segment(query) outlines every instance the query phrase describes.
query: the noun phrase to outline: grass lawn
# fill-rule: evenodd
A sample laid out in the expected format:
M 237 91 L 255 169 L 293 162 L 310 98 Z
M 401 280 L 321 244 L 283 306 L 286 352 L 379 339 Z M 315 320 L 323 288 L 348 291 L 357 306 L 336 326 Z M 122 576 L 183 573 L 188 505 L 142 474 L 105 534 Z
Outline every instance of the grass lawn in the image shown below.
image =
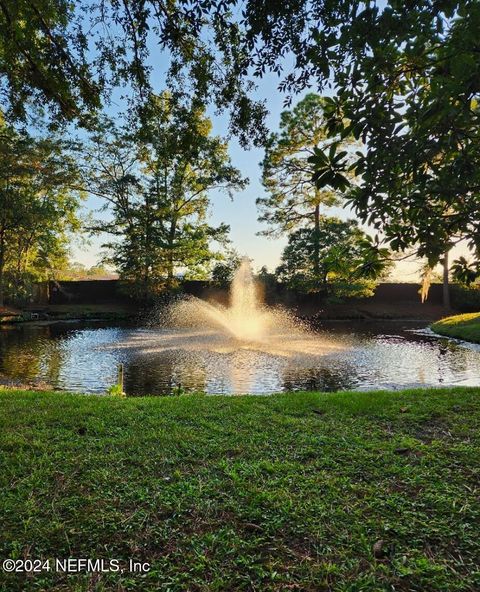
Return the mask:
M 331 394 L 305 393 L 260 397 L 192 396 L 126 399 L 36 392 L 0 391 L 0 558 L 74 558 L 142 560 L 152 564 L 149 573 L 101 573 L 68 575 L 53 571 L 28 575 L 0 573 L 1 591 L 197 591 L 280 590 L 359 592 L 372 591 L 439 592 L 480 590 L 480 389 L 457 389 Z
M 476 343 L 480 343 L 480 313 L 468 313 L 445 318 L 431 325 L 431 329 L 438 334 L 461 339 Z

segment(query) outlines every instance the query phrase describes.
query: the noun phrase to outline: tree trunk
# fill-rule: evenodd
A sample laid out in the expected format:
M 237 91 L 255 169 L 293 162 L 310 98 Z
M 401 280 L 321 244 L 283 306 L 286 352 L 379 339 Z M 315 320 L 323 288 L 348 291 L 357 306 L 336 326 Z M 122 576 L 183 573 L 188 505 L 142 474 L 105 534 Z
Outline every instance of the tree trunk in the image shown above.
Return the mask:
M 170 290 L 173 284 L 173 276 L 174 278 L 173 269 L 173 250 L 170 248 L 168 256 L 168 260 L 167 279 L 167 288 Z
M 0 237 L 0 306 L 3 306 L 4 302 L 4 278 L 5 256 L 5 248 L 4 235 L 3 230 Z
M 146 303 L 150 296 L 150 276 L 151 254 L 150 236 L 151 226 L 151 212 L 150 195 L 148 191 L 145 200 L 146 211 L 145 226 L 145 242 L 144 265 L 144 299 Z
M 0 306 L 3 306 L 4 302 L 4 283 L 3 279 L 4 273 L 3 275 L 4 267 L 3 256 L 0 255 Z
M 444 253 L 443 262 L 443 306 L 445 310 L 450 310 L 451 307 L 450 302 L 449 276 L 449 265 L 448 250 Z
M 317 281 L 320 275 L 320 212 L 320 205 L 318 204 L 315 206 L 314 217 L 315 226 L 314 231 L 314 245 L 313 243 L 314 250 L 313 254 L 314 258 L 314 273 Z
M 172 288 L 174 276 L 174 249 L 176 230 L 176 221 L 172 221 L 170 227 L 168 248 L 167 267 L 167 287 L 169 290 Z
M 147 302 L 149 298 L 150 292 L 150 281 L 148 264 L 149 263 L 145 262 L 143 278 L 143 298 L 145 302 Z

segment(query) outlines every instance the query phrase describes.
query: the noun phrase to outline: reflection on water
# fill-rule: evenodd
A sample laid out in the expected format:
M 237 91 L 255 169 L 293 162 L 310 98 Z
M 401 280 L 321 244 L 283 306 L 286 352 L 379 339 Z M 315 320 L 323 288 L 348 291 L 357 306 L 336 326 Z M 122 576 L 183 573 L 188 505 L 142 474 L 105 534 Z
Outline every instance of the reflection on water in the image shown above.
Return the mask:
M 480 347 L 464 345 L 416 332 L 425 326 L 418 323 L 400 322 L 327 322 L 300 352 L 291 344 L 286 350 L 260 347 L 256 343 L 215 342 L 215 335 L 198 334 L 191 330 L 163 330 L 90 323 L 72 323 L 44 325 L 26 325 L 0 330 L 0 374 L 21 381 L 39 380 L 59 389 L 86 392 L 103 392 L 115 382 L 117 365 L 121 362 L 125 364 L 125 386 L 127 394 L 136 395 L 170 393 L 173 387 L 180 384 L 187 389 L 216 393 L 269 393 L 281 391 L 391 388 L 452 385 L 480 385 Z

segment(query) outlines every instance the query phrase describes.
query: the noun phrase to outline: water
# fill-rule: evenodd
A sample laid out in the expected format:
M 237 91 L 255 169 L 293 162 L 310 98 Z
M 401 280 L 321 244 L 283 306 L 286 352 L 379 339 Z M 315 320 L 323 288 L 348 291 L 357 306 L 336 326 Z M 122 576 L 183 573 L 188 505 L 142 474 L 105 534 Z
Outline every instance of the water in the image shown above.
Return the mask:
M 189 334 L 190 349 L 177 349 L 178 341 L 184 342 L 187 336 L 183 330 L 173 331 L 127 326 L 111 326 L 100 323 L 59 323 L 48 325 L 26 325 L 0 330 L 0 374 L 24 382 L 40 380 L 55 388 L 72 391 L 102 393 L 115 382 L 117 365 L 121 361 L 125 366 L 125 388 L 128 395 L 157 395 L 170 393 L 175 385 L 180 384 L 187 389 L 204 391 L 208 393 L 250 393 L 265 394 L 282 391 L 318 389 L 328 391 L 343 389 L 403 388 L 421 386 L 480 385 L 480 348 L 416 333 L 425 327 L 425 323 L 401 322 L 326 322 L 316 335 L 320 343 L 324 339 L 339 346 L 319 356 L 301 354 L 263 351 L 247 347 L 223 351 L 195 346 L 195 338 L 204 343 L 205 335 Z M 168 340 L 172 348 L 158 347 L 159 332 L 161 340 Z
M 56 389 L 104 393 L 116 380 L 118 363 L 125 365 L 125 392 L 130 395 L 154 395 L 169 394 L 180 385 L 183 390 L 234 394 L 245 393 L 266 394 L 283 391 L 308 390 L 375 389 L 426 386 L 480 385 L 480 347 L 439 339 L 425 331 L 425 324 L 402 322 L 376 322 L 325 323 L 321 329 L 314 331 L 281 308 L 268 307 L 263 304 L 248 261 L 244 260 L 234 278 L 228 307 L 190 297 L 151 315 L 149 326 L 141 327 L 65 323 L 28 325 L 0 330 L 0 375 L 23 383 L 42 382 Z

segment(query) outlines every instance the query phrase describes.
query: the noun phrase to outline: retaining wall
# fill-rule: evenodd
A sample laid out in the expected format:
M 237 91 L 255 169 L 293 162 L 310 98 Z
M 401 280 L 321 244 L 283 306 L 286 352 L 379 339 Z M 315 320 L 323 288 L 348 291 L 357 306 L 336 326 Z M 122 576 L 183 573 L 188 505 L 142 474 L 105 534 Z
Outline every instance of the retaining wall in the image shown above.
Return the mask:
M 37 289 L 40 303 L 59 304 L 88 304 L 125 303 L 132 302 L 128 283 L 118 280 L 90 280 L 86 281 L 71 281 L 49 282 L 47 288 Z M 419 303 L 419 284 L 409 283 L 382 283 L 377 286 L 374 296 L 366 299 L 348 299 L 349 303 L 367 302 L 373 304 Z M 196 296 L 225 303 L 228 299 L 228 290 L 216 287 L 209 281 L 187 281 L 182 284 L 182 292 Z M 278 301 L 293 305 L 298 304 L 306 304 L 313 305 L 322 303 L 321 296 L 313 294 L 309 295 L 300 295 L 284 289 L 280 284 L 266 295 L 267 302 Z M 442 302 L 442 286 L 438 284 L 432 284 L 427 303 L 439 306 Z

